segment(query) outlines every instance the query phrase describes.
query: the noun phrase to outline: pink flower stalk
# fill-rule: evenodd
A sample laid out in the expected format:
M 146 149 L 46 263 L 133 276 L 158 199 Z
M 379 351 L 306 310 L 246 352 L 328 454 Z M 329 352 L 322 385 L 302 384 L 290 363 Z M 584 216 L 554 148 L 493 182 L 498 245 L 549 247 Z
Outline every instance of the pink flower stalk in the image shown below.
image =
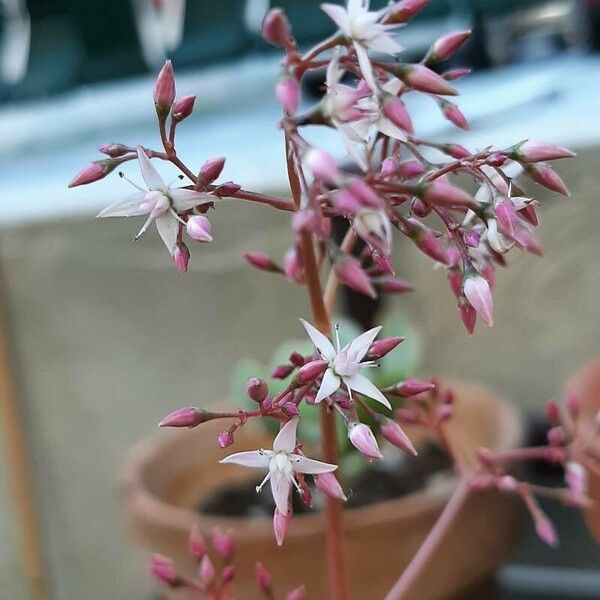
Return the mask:
M 336 476 L 332 473 L 323 473 L 315 477 L 315 484 L 318 489 L 329 497 L 342 501 L 347 501 L 347 498 Z
M 202 184 L 206 185 L 210 184 L 220 176 L 223 170 L 226 161 L 225 157 L 215 157 L 217 158 L 212 158 L 205 162 L 201 168 L 199 174 L 199 178 Z
M 335 261 L 334 266 L 335 273 L 340 281 L 355 291 L 372 298 L 376 298 L 377 294 L 373 286 L 369 277 L 362 268 L 360 262 L 354 256 L 348 255 L 344 255 L 341 259 Z
M 570 192 L 558 174 L 553 169 L 551 166 L 545 163 L 537 163 L 535 164 L 528 164 L 526 168 L 526 173 L 533 181 L 550 190 L 566 196 L 570 196 Z
M 409 438 L 397 422 L 391 419 L 385 419 L 383 425 L 381 425 L 380 430 L 385 439 L 393 445 L 408 453 L 416 456 L 417 452 Z
M 215 550 L 219 555 L 221 557 L 226 560 L 231 559 L 235 553 L 236 549 L 236 543 L 232 531 L 225 532 L 218 527 L 215 527 L 212 532 L 211 541 Z
M 205 554 L 200 562 L 199 570 L 199 574 L 200 578 L 204 584 L 210 584 L 215 576 L 215 569 L 213 564 L 208 554 Z
M 464 115 L 456 105 L 452 103 L 447 101 L 442 101 L 440 105 L 443 115 L 452 123 L 458 127 L 464 130 L 468 130 L 469 126 L 468 122 Z M 454 157 L 457 158 L 463 158 L 466 156 Z
M 371 430 L 367 425 L 357 422 L 348 423 L 348 436 L 350 441 L 367 460 L 379 459 L 384 458 L 380 451 L 376 439 Z
M 491 328 L 493 324 L 493 303 L 491 291 L 487 280 L 479 275 L 469 276 L 465 279 L 463 286 L 463 291 L 467 299 L 471 305 Z
M 300 89 L 297 81 L 292 77 L 285 77 L 276 85 L 276 95 L 281 105 L 288 114 L 293 115 L 297 112 L 300 101 Z
M 406 339 L 402 336 L 393 336 L 395 337 L 384 338 L 374 341 L 367 354 L 367 358 L 373 360 L 377 360 L 382 358 L 388 354 Z
M 112 160 L 105 159 L 93 162 L 78 173 L 67 186 L 70 188 L 76 187 L 82 185 L 86 185 L 102 179 L 114 169 L 118 163 Z
M 270 257 L 267 254 L 259 252 L 248 252 L 243 255 L 249 263 L 253 266 L 259 269 L 271 272 L 277 272 L 281 273 L 282 269 L 274 263 Z
M 385 389 L 384 392 L 387 394 L 398 397 L 411 397 L 425 392 L 434 390 L 436 386 L 434 383 L 414 378 L 408 378 L 402 381 L 401 381 L 396 384 Z
M 252 377 L 247 381 L 246 388 L 247 396 L 252 400 L 260 404 L 265 400 L 268 394 L 269 389 L 267 383 L 263 379 L 256 377 Z
M 172 64 L 169 59 L 162 68 L 157 77 L 154 88 L 153 97 L 158 116 L 162 119 L 166 118 L 174 102 L 176 93 L 174 74 Z
M 213 239 L 212 234 L 212 227 L 208 218 L 202 215 L 194 215 L 189 217 L 186 223 L 186 230 L 189 236 L 196 241 L 202 243 L 211 242 Z
M 398 77 L 413 89 L 423 92 L 441 95 L 447 95 L 454 96 L 458 94 L 455 88 L 448 83 L 449 82 L 423 64 L 406 64 L 398 66 L 397 72 Z
M 322 375 L 328 367 L 328 361 L 316 359 L 305 364 L 299 369 L 297 377 L 300 383 L 307 383 L 316 379 Z
M 151 558 L 150 569 L 150 574 L 157 579 L 167 585 L 172 586 L 178 581 L 178 576 L 174 564 L 172 560 L 159 554 L 153 554 Z
M 259 562 L 255 563 L 255 581 L 257 586 L 267 597 L 271 597 L 272 593 L 272 578 L 270 574 L 264 566 Z
M 336 161 L 330 154 L 323 150 L 315 148 L 311 148 L 307 153 L 305 157 L 305 163 L 307 167 L 312 173 L 314 178 L 329 184 L 334 185 L 340 180 L 340 173 Z
M 420 197 L 427 202 L 433 204 L 450 207 L 473 208 L 478 207 L 472 196 L 460 188 L 451 184 L 445 179 L 439 179 L 425 186 Z
M 551 160 L 576 157 L 575 153 L 568 149 L 557 145 L 544 142 L 528 141 L 518 147 L 516 154 L 517 158 L 526 162 L 532 163 Z
M 186 427 L 190 428 L 195 427 L 206 420 L 204 413 L 197 408 L 193 407 L 182 407 L 172 412 L 168 415 L 159 423 L 158 427 Z
M 261 35 L 269 43 L 275 46 L 284 47 L 287 45 L 290 38 L 291 31 L 288 19 L 287 18 L 282 10 L 278 8 L 274 8 L 267 13 L 263 21 Z
M 276 507 L 274 511 L 273 521 L 273 525 L 274 533 L 277 545 L 281 547 L 282 546 L 290 524 L 292 517 L 292 512 L 290 511 L 285 515 L 280 512 Z
M 179 99 L 173 104 L 172 111 L 172 116 L 174 121 L 179 122 L 190 116 L 193 111 L 194 105 L 196 99 L 196 95 L 189 95 L 183 97 Z
M 187 273 L 190 258 L 190 254 L 189 249 L 184 242 L 177 242 L 172 254 L 172 258 L 175 265 L 178 271 L 183 274 Z
M 207 551 L 207 546 L 203 536 L 200 531 L 198 526 L 195 523 L 192 527 L 188 540 L 188 551 L 190 555 L 194 557 L 198 560 L 202 560 Z
M 226 448 L 234 444 L 234 438 L 232 432 L 228 429 L 227 429 L 220 432 L 217 436 L 217 443 L 220 448 Z
M 432 45 L 426 56 L 425 61 L 428 64 L 444 61 L 451 57 L 470 36 L 472 32 L 469 29 L 464 31 L 459 31 L 444 35 L 436 40 Z
M 294 473 L 301 473 L 315 475 L 336 470 L 338 466 L 308 458 L 294 452 L 297 444 L 296 439 L 296 431 L 299 419 L 293 418 L 282 426 L 274 441 L 272 450 L 261 450 L 241 452 L 229 456 L 219 461 L 224 464 L 236 464 L 247 467 L 268 469 L 268 473 L 262 482 L 257 488 L 257 492 L 261 491 L 263 486 L 269 481 L 274 500 L 277 508 L 282 515 L 287 515 L 289 511 L 288 500 L 292 483 L 296 481 Z

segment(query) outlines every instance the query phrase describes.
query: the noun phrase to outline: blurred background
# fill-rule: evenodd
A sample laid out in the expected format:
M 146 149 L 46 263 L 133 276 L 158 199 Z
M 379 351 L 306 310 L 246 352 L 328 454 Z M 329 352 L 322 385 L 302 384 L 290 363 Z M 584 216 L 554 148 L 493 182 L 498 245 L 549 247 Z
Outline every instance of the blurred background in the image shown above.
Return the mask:
M 250 271 L 241 255 L 252 248 L 280 257 L 288 246 L 287 216 L 227 202 L 213 217 L 214 243 L 194 251 L 189 276 L 182 278 L 172 267 L 157 236 L 148 235 L 133 246 L 134 223 L 124 221 L 98 222 L 92 218 L 100 209 L 130 193 L 129 185 L 117 177 L 67 192 L 71 177 L 97 156 L 96 147 L 109 142 L 158 146 L 151 92 L 154 76 L 165 57 L 173 58 L 179 94 L 198 93 L 195 112 L 179 130 L 179 154 L 192 165 L 214 156 L 227 156 L 224 178 L 261 191 L 286 194 L 281 136 L 276 127 L 279 109 L 273 95 L 280 56 L 259 39 L 260 22 L 271 4 L 268 0 L 26 0 L 0 0 L 0 250 L 3 322 L 0 374 L 5 403 L 14 400 L 23 424 L 34 493 L 29 499 L 39 519 L 41 562 L 36 559 L 35 538 L 25 548 L 29 566 L 24 568 L 20 513 L 10 499 L 23 468 L 7 430 L 14 432 L 16 415 L 5 410 L 2 436 L 7 443 L 0 471 L 0 596 L 10 600 L 30 598 L 28 572 L 42 564 L 55 600 L 151 598 L 143 555 L 131 545 L 120 509 L 117 476 L 126 452 L 166 414 L 181 405 L 216 403 L 230 394 L 230 372 L 237 361 L 252 353 L 265 360 L 277 343 L 300 334 L 295 316 L 308 314 L 304 298 L 281 279 Z M 430 138 L 460 143 L 473 150 L 492 144 L 500 147 L 528 138 L 566 145 L 579 152 L 577 159 L 560 163 L 559 170 L 573 195 L 568 200 L 540 193 L 544 259 L 512 254 L 510 268 L 498 275 L 495 328 L 465 336 L 444 276 L 431 270 L 429 262 L 398 240 L 398 275 L 416 283 L 418 292 L 389 301 L 383 309 L 400 310 L 417 333 L 421 354 L 419 375 L 446 374 L 482 381 L 534 415 L 549 398 L 560 397 L 564 381 L 577 366 L 598 354 L 600 271 L 597 266 L 600 170 L 600 6 L 599 0 L 433 0 L 399 35 L 407 60 L 418 59 L 436 37 L 451 30 L 473 28 L 473 39 L 452 62 L 475 70 L 459 83 L 459 105 L 471 123 L 470 132 L 455 131 L 438 113 L 436 106 L 420 99 L 411 106 L 416 131 Z M 285 8 L 299 42 L 306 46 L 334 29 L 314 0 L 284 0 L 272 4 Z M 314 131 L 310 139 L 341 156 L 329 131 Z M 317 100 L 323 78 L 315 77 L 303 92 L 306 105 Z M 509 582 L 528 581 L 519 569 L 504 573 Z M 137 181 L 134 164 L 125 170 Z

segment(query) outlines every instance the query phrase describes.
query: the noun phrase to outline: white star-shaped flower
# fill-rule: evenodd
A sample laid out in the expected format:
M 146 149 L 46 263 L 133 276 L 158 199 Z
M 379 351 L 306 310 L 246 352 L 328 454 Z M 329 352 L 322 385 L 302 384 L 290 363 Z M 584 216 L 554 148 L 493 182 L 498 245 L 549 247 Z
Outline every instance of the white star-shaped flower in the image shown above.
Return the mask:
M 147 191 L 131 182 L 139 191 L 132 195 L 124 201 L 112 204 L 99 213 L 97 217 L 125 217 L 150 215 L 138 233 L 136 239 L 140 237 L 154 221 L 161 238 L 172 256 L 175 250 L 180 223 L 185 224 L 178 213 L 191 209 L 202 204 L 213 202 L 216 198 L 209 194 L 183 188 L 172 188 L 166 184 L 153 165 L 143 149 L 138 147 L 137 152 L 140 171 L 148 189 Z
M 320 355 L 330 363 L 323 376 L 322 382 L 315 399 L 316 404 L 330 396 L 338 390 L 343 383 L 346 387 L 350 396 L 352 390 L 369 397 L 384 405 L 387 409 L 391 409 L 390 403 L 380 390 L 364 375 L 360 373 L 360 369 L 377 365 L 374 361 L 361 362 L 381 329 L 381 326 L 373 328 L 362 334 L 341 349 L 336 328 L 336 350 L 330 340 L 307 321 L 300 319 L 307 333 Z
M 294 418 L 285 423 L 274 440 L 272 450 L 260 450 L 240 452 L 226 457 L 219 462 L 224 463 L 231 463 L 254 468 L 268 468 L 268 473 L 262 482 L 257 488 L 258 493 L 269 480 L 277 509 L 284 516 L 288 514 L 288 499 L 292 483 L 300 491 L 294 476 L 295 472 L 314 475 L 335 471 L 338 466 L 309 458 L 294 452 L 297 444 L 296 439 L 296 430 L 300 418 Z

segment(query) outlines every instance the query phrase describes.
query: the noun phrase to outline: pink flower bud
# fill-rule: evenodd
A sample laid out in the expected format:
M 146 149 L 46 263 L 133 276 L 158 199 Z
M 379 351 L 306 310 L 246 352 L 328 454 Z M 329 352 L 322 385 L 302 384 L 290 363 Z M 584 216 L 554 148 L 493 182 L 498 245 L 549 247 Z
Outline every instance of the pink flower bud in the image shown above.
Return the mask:
M 322 492 L 328 496 L 337 500 L 346 501 L 347 499 L 339 482 L 335 475 L 331 472 L 323 473 L 318 475 L 314 478 L 316 487 Z
M 314 360 L 307 363 L 300 368 L 297 375 L 299 383 L 307 383 L 314 380 L 319 377 L 324 373 L 328 366 L 329 362 L 325 360 Z
M 478 248 L 480 241 L 480 235 L 477 231 L 471 230 L 466 230 L 460 233 L 462 233 L 463 240 L 466 246 L 473 248 Z
M 441 244 L 437 237 L 431 232 L 423 231 L 416 237 L 413 240 L 419 249 L 425 254 L 434 260 L 442 264 L 447 265 L 448 263 L 448 255 L 445 249 Z
M 283 364 L 275 367 L 270 376 L 275 379 L 284 379 L 289 376 L 294 369 L 294 365 L 287 365 Z
M 178 576 L 172 560 L 159 554 L 153 554 L 151 558 L 150 567 L 150 574 L 155 578 L 165 584 L 171 586 L 175 585 L 178 579 Z
M 467 158 L 471 156 L 471 152 L 463 146 L 456 144 L 446 144 L 440 147 L 441 150 L 450 156 L 458 160 Z
M 420 64 L 412 64 L 408 65 L 400 65 L 397 70 L 398 77 L 415 90 L 434 94 L 455 96 L 459 93 L 444 79 L 439 75 L 424 65 Z
M 159 73 L 155 83 L 153 95 L 155 106 L 160 119 L 164 119 L 168 114 L 174 101 L 176 92 L 174 74 L 172 64 L 168 59 Z
M 201 168 L 199 174 L 199 178 L 202 184 L 207 185 L 213 182 L 221 175 L 226 161 L 225 157 L 218 157 L 207 160 Z
M 383 113 L 392 123 L 401 129 L 409 133 L 413 132 L 412 122 L 411 121 L 410 116 L 403 102 L 399 98 L 389 95 L 391 96 L 386 96 L 383 102 Z
M 71 181 L 68 185 L 69 189 L 77 186 L 84 185 L 97 181 L 103 178 L 113 170 L 117 166 L 118 162 L 108 159 L 93 162 L 78 173 Z
M 421 196 L 426 202 L 442 206 L 453 207 L 475 208 L 478 206 L 472 196 L 465 191 L 451 184 L 446 179 L 438 179 L 432 183 L 424 186 Z
M 333 185 L 340 179 L 340 173 L 336 161 L 330 154 L 323 150 L 315 148 L 311 148 L 306 154 L 305 159 L 306 166 L 312 173 L 314 178 L 320 181 Z
M 398 168 L 398 174 L 401 178 L 406 179 L 412 179 L 421 175 L 425 172 L 425 167 L 420 161 L 414 160 L 402 161 L 404 162 L 399 163 Z
M 392 293 L 397 294 L 409 292 L 415 290 L 414 285 L 410 282 L 397 278 L 390 277 L 386 277 L 386 278 L 378 282 L 378 286 L 381 291 L 388 293 Z
M 371 254 L 374 265 L 377 269 L 383 273 L 386 273 L 393 276 L 395 273 L 395 271 L 391 256 L 374 251 Z
M 198 526 L 194 524 L 190 533 L 188 540 L 188 550 L 189 554 L 199 560 L 203 558 L 207 551 L 206 543 L 202 535 Z
M 99 151 L 113 158 L 117 158 L 123 156 L 128 153 L 135 152 L 135 149 L 122 144 L 116 143 L 110 144 L 105 144 L 100 147 Z
M 383 178 L 390 178 L 397 174 L 398 170 L 398 163 L 396 159 L 392 157 L 387 157 L 382 161 L 380 173 Z
M 267 13 L 262 24 L 262 37 L 269 43 L 275 46 L 284 47 L 286 46 L 289 40 L 291 31 L 289 23 L 283 11 L 278 8 L 274 8 Z
M 515 233 L 515 223 L 517 219 L 516 213 L 513 205 L 510 200 L 505 200 L 505 201 L 498 203 L 495 208 L 496 218 L 501 232 L 507 236 L 512 238 Z
M 556 401 L 550 401 L 546 406 L 546 417 L 550 423 L 556 425 L 561 422 L 560 408 Z
M 220 185 L 213 190 L 213 194 L 219 197 L 226 197 L 231 196 L 238 192 L 242 187 L 238 184 L 232 181 L 228 181 Z
M 300 367 L 304 365 L 306 361 L 305 360 L 303 356 L 299 352 L 295 351 L 293 351 L 289 356 L 289 362 L 298 367 Z
M 386 23 L 387 24 L 405 23 L 415 16 L 416 14 L 422 10 L 429 0 L 401 0 L 390 9 L 390 13 Z
M 221 575 L 221 579 L 223 584 L 227 584 L 232 582 L 235 578 L 236 572 L 234 565 L 226 565 L 223 569 Z
M 416 456 L 417 453 L 412 443 L 406 434 L 397 422 L 391 419 L 385 419 L 384 424 L 380 426 L 380 430 L 385 439 L 393 445 L 408 453 Z
M 493 301 L 491 291 L 487 280 L 479 275 L 468 276 L 464 282 L 463 289 L 465 296 L 471 305 L 490 327 L 493 325 Z
M 471 481 L 470 488 L 472 491 L 479 492 L 485 491 L 494 485 L 494 478 L 491 474 L 477 474 Z
M 190 254 L 189 250 L 187 246 L 184 242 L 178 242 L 173 253 L 172 258 L 175 264 L 178 271 L 183 274 L 187 272 L 190 258 Z
M 488 157 L 487 162 L 488 165 L 494 167 L 500 167 L 504 165 L 507 160 L 507 156 L 501 153 L 494 153 Z
M 264 401 L 268 394 L 269 389 L 267 383 L 263 379 L 256 377 L 252 377 L 247 381 L 246 388 L 247 396 L 254 401 L 260 404 Z
M 266 254 L 259 252 L 248 252 L 243 255 L 249 263 L 253 266 L 259 269 L 266 271 L 273 272 L 277 272 L 281 273 L 282 269 L 274 263 L 270 257 Z
M 233 433 L 228 429 L 220 432 L 217 436 L 217 443 L 220 448 L 226 448 L 234 444 L 234 440 Z
M 284 266 L 283 271 L 287 279 L 292 282 L 301 283 L 304 281 L 304 273 L 303 266 L 300 260 L 300 256 L 294 247 L 286 252 L 284 259 Z
M 376 459 L 380 459 L 383 457 L 380 451 L 376 440 L 370 428 L 366 424 L 355 422 L 353 422 L 348 425 L 348 436 L 352 444 L 369 460 Z
M 549 429 L 547 433 L 547 438 L 549 445 L 554 446 L 562 446 L 566 441 L 566 436 L 563 427 L 558 425 Z
M 205 584 L 209 584 L 213 579 L 215 575 L 215 569 L 213 564 L 208 554 L 205 554 L 201 560 L 199 568 L 199 574 L 200 578 Z
M 461 295 L 462 291 L 462 275 L 460 271 L 456 269 L 452 269 L 448 271 L 448 281 L 453 294 L 457 298 Z
M 459 302 L 459 312 L 461 320 L 466 330 L 469 335 L 473 335 L 476 322 L 477 313 L 473 306 L 467 302 L 463 301 L 464 302 Z
M 361 179 L 354 178 L 349 185 L 349 190 L 359 202 L 362 207 L 369 208 L 376 210 L 381 209 L 381 202 L 378 195 L 373 188 Z
M 466 68 L 456 68 L 447 71 L 441 75 L 446 81 L 455 81 L 464 77 L 470 73 L 472 69 Z
M 293 402 L 284 402 L 281 407 L 282 412 L 289 417 L 294 417 L 299 416 L 300 412 L 298 406 Z
M 344 255 L 341 259 L 336 261 L 334 265 L 334 271 L 340 281 L 355 291 L 372 298 L 376 298 L 377 294 L 373 286 L 369 277 L 362 268 L 359 261 L 355 257 L 348 255 Z
M 437 39 L 433 44 L 427 54 L 425 61 L 428 64 L 444 61 L 457 51 L 460 47 L 471 35 L 471 31 L 467 30 L 465 31 L 460 31 L 447 34 Z
M 272 590 L 272 578 L 270 574 L 264 566 L 258 561 L 255 565 L 255 581 L 257 586 L 263 593 L 267 594 L 271 594 Z
M 383 338 L 373 342 L 367 354 L 367 358 L 371 360 L 377 360 L 387 355 L 401 343 L 406 339 L 402 336 L 396 336 L 394 337 Z
M 543 142 L 528 141 L 520 145 L 516 153 L 518 158 L 530 163 L 551 160 L 576 157 L 575 153 L 568 149 L 557 145 Z
M 536 519 L 535 526 L 537 534 L 540 538 L 543 541 L 547 544 L 552 547 L 558 547 L 559 543 L 558 537 L 554 527 L 552 523 L 549 519 L 544 517 L 539 517 L 541 518 Z
M 276 85 L 276 95 L 281 105 L 286 112 L 291 115 L 295 114 L 298 109 L 300 101 L 300 90 L 298 82 L 293 77 L 285 77 Z
M 450 404 L 442 404 L 437 407 L 436 412 L 436 417 L 439 422 L 444 422 L 452 418 L 454 411 L 454 407 Z
M 452 123 L 458 127 L 464 130 L 469 130 L 469 125 L 466 118 L 460 110 L 455 104 L 445 101 L 440 104 L 442 111 L 443 115 Z M 459 156 L 454 158 L 460 158 Z
M 398 409 L 395 413 L 395 417 L 400 421 L 405 424 L 415 424 L 420 421 L 419 416 L 416 410 L 410 409 Z
M 301 587 L 298 587 L 293 590 L 287 595 L 286 600 L 306 600 L 306 591 L 304 586 L 299 586 Z
M 565 196 L 570 196 L 570 193 L 566 186 L 558 174 L 547 163 L 537 163 L 535 164 L 528 164 L 525 171 L 532 180 L 538 184 L 552 191 L 554 191 Z
M 398 397 L 410 397 L 429 391 L 434 390 L 436 386 L 434 383 L 412 378 L 408 378 L 398 383 L 383 390 L 387 394 Z
M 508 475 L 504 475 L 498 479 L 496 486 L 498 490 L 504 493 L 513 493 L 517 491 L 519 486 L 518 481 L 512 476 Z
M 168 415 L 159 423 L 158 427 L 187 427 L 192 428 L 206 421 L 205 415 L 205 411 L 202 411 L 194 407 L 183 407 L 172 412 Z
M 211 224 L 208 218 L 202 215 L 193 215 L 188 218 L 186 225 L 186 230 L 189 236 L 196 241 L 202 243 L 212 242 L 213 238 L 211 234 L 212 230 Z
M 189 95 L 183 97 L 179 99 L 173 104 L 172 111 L 172 117 L 174 121 L 179 122 L 183 120 L 189 116 L 193 112 L 194 104 L 196 99 L 196 95 Z
M 273 528 L 276 541 L 278 546 L 282 546 L 290 524 L 292 519 L 292 512 L 290 511 L 285 515 L 279 512 L 279 509 L 275 508 L 273 519 Z
M 216 552 L 224 559 L 231 559 L 236 550 L 236 543 L 232 531 L 225 532 L 217 526 L 212 531 L 211 542 Z

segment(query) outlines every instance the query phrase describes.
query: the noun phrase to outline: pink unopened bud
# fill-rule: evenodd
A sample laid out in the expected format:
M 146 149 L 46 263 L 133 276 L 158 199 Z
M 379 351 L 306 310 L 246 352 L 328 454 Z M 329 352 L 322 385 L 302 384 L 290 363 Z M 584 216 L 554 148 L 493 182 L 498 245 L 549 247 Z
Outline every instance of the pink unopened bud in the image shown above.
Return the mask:
M 476 322 L 477 313 L 475 309 L 472 305 L 465 301 L 459 303 L 459 312 L 461 320 L 466 330 L 469 335 L 473 335 Z
M 336 476 L 333 473 L 329 472 L 320 474 L 315 477 L 315 484 L 318 489 L 329 497 L 339 500 L 344 501 L 348 500 Z
M 305 360 L 304 356 L 300 353 L 296 351 L 294 351 L 290 353 L 289 358 L 290 363 L 298 367 L 300 367 L 304 365 L 306 361 Z
M 189 554 L 199 560 L 203 558 L 207 551 L 206 543 L 202 535 L 198 526 L 194 524 L 190 533 L 188 540 L 188 550 Z
M 263 379 L 256 377 L 252 377 L 247 381 L 246 388 L 247 396 L 254 401 L 260 404 L 264 401 L 268 394 L 269 389 L 267 383 Z
M 454 407 L 450 404 L 440 404 L 436 409 L 436 418 L 438 422 L 444 422 L 452 418 L 454 411 Z
M 390 9 L 390 13 L 386 21 L 387 24 L 405 23 L 415 16 L 419 12 L 422 10 L 429 0 L 402 0 L 397 3 Z
M 537 534 L 540 538 L 540 539 L 553 548 L 558 547 L 559 543 L 558 537 L 555 529 L 552 523 L 547 517 L 541 517 L 536 519 L 535 526 Z
M 397 174 L 398 170 L 398 161 L 393 157 L 388 157 L 382 161 L 380 173 L 383 178 L 390 178 Z
M 446 179 L 439 179 L 425 186 L 421 197 L 427 202 L 443 206 L 453 207 L 476 208 L 477 205 L 472 196 L 462 189 L 449 183 Z
M 447 71 L 442 74 L 443 78 L 448 81 L 455 81 L 462 78 L 471 73 L 471 69 L 467 68 L 456 68 Z
M 458 127 L 464 130 L 468 130 L 469 126 L 468 121 L 458 107 L 454 104 L 447 101 L 443 101 L 440 105 L 443 115 L 452 123 Z M 457 158 L 462 158 L 460 157 L 454 157 Z
M 543 142 L 527 141 L 520 146 L 516 152 L 517 157 L 527 162 L 533 163 L 543 161 L 576 157 L 575 153 L 568 149 L 557 145 Z
M 269 43 L 276 46 L 282 47 L 286 46 L 290 37 L 290 26 L 286 16 L 282 10 L 278 8 L 274 8 L 267 13 L 263 21 L 261 35 Z
M 205 417 L 206 413 L 194 407 L 183 407 L 172 412 L 168 415 L 159 423 L 158 427 L 187 427 L 191 428 L 196 426 L 207 420 Z
M 404 162 L 399 163 L 398 168 L 398 174 L 401 178 L 406 179 L 412 179 L 421 175 L 425 172 L 425 167 L 420 161 L 414 160 L 402 161 Z
M 300 412 L 298 407 L 296 403 L 292 402 L 284 402 L 281 407 L 282 412 L 289 417 L 294 417 L 299 416 Z
M 273 528 L 276 541 L 278 546 L 282 546 L 290 524 L 292 519 L 292 512 L 290 511 L 284 516 L 276 507 L 275 509 L 273 519 Z
M 562 426 L 558 425 L 549 429 L 547 433 L 547 438 L 549 445 L 554 446 L 562 446 L 566 441 L 566 435 L 564 430 Z
M 359 202 L 362 207 L 371 208 L 377 210 L 381 208 L 381 201 L 373 188 L 361 179 L 353 179 L 349 185 L 349 189 L 351 192 Z
M 172 111 L 172 117 L 174 121 L 179 122 L 183 120 L 189 116 L 193 112 L 194 104 L 196 99 L 196 95 L 189 95 L 183 97 L 179 99 L 173 104 Z
M 306 383 L 314 380 L 319 377 L 324 373 L 328 366 L 329 362 L 325 360 L 314 360 L 307 363 L 300 368 L 297 375 L 299 383 Z
M 283 271 L 287 279 L 292 282 L 301 283 L 304 281 L 304 269 L 299 254 L 295 248 L 292 248 L 287 251 L 284 257 L 284 262 Z
M 434 260 L 446 265 L 448 264 L 449 259 L 445 248 L 441 244 L 438 238 L 433 233 L 426 231 L 422 231 L 415 237 L 413 239 L 418 248 L 425 254 Z
M 272 260 L 267 254 L 259 252 L 248 252 L 243 255 L 249 263 L 253 266 L 259 269 L 266 271 L 273 272 L 277 272 L 281 273 L 282 269 L 272 261 Z
M 213 579 L 215 575 L 215 569 L 213 564 L 208 554 L 205 554 L 201 560 L 199 568 L 199 574 L 200 578 L 205 584 L 209 584 Z
M 314 178 L 334 186 L 340 177 L 340 173 L 335 159 L 327 152 L 323 150 L 315 148 L 311 148 L 306 154 L 305 159 L 306 166 L 312 173 Z
M 225 197 L 232 196 L 236 193 L 241 189 L 240 185 L 232 181 L 228 181 L 220 185 L 213 190 L 213 194 L 219 197 Z
M 416 456 L 417 453 L 412 443 L 406 434 L 397 422 L 391 419 L 385 419 L 384 423 L 379 429 L 386 440 L 395 446 L 408 453 Z
M 236 572 L 234 565 L 227 565 L 222 569 L 221 576 L 221 580 L 223 584 L 227 584 L 232 582 L 235 578 Z
M 412 122 L 409 114 L 403 102 L 398 98 L 390 95 L 385 98 L 383 102 L 383 113 L 392 123 L 401 129 L 409 133 L 413 132 Z
M 202 184 L 207 185 L 216 180 L 222 172 L 226 161 L 225 157 L 215 157 L 207 160 L 201 168 L 199 174 L 199 178 Z
M 369 277 L 362 268 L 358 259 L 349 255 L 344 255 L 341 259 L 336 261 L 334 265 L 334 270 L 338 278 L 341 282 L 357 292 L 372 298 L 376 298 L 377 294 L 373 286 Z
M 415 424 L 420 421 L 418 412 L 412 409 L 405 408 L 407 409 L 398 409 L 395 413 L 395 417 L 401 422 L 405 424 Z
M 159 73 L 156 80 L 153 93 L 154 101 L 158 116 L 162 119 L 166 118 L 174 102 L 176 92 L 174 74 L 172 64 L 168 59 Z
M 399 336 L 383 338 L 372 343 L 367 354 L 367 358 L 371 360 L 377 360 L 385 356 L 398 346 L 401 342 L 405 341 L 405 337 Z
M 439 147 L 440 150 L 452 157 L 458 160 L 462 160 L 471 156 L 471 152 L 463 146 L 456 144 L 446 144 Z
M 298 109 L 300 101 L 300 90 L 298 82 L 293 77 L 285 77 L 276 85 L 276 95 L 281 105 L 288 114 L 292 115 L 296 113 Z
M 458 298 L 462 292 L 462 274 L 459 270 L 455 269 L 448 270 L 448 282 L 453 293 L 456 298 Z
M 455 88 L 439 75 L 427 67 L 421 64 L 412 64 L 410 65 L 400 65 L 397 69 L 397 75 L 409 86 L 416 90 L 434 94 L 456 96 L 458 93 Z
M 70 188 L 88 184 L 100 180 L 116 168 L 118 162 L 110 159 L 106 159 L 93 162 L 78 173 L 67 186 Z
M 150 569 L 150 574 L 161 582 L 171 586 L 175 585 L 178 579 L 178 576 L 172 560 L 159 554 L 155 554 L 151 556 Z
M 208 218 L 202 215 L 193 215 L 188 218 L 186 225 L 186 230 L 189 236 L 196 241 L 202 243 L 212 242 L 213 238 L 211 234 L 212 230 L 211 224 Z
M 271 377 L 275 379 L 284 379 L 289 376 L 294 369 L 294 365 L 289 365 L 283 364 L 275 367 L 271 373 Z
M 387 293 L 391 293 L 398 294 L 414 291 L 414 285 L 410 282 L 397 278 L 391 277 L 387 277 L 378 282 L 378 286 L 380 290 Z
M 486 279 L 478 275 L 473 276 L 468 276 L 464 282 L 463 289 L 465 296 L 471 305 L 490 327 L 493 325 L 493 301 L 490 287 Z
M 458 50 L 463 43 L 471 36 L 471 31 L 467 30 L 465 31 L 460 31 L 447 34 L 437 39 L 432 45 L 426 56 L 425 61 L 427 64 L 431 64 L 443 61 L 447 59 Z
M 433 382 L 429 382 L 413 378 L 408 378 L 382 391 L 387 394 L 398 397 L 411 397 L 425 392 L 434 390 L 436 386 Z
M 263 593 L 267 594 L 271 594 L 272 590 L 272 578 L 270 574 L 264 566 L 258 561 L 255 565 L 255 581 L 257 586 Z
M 566 196 L 570 196 L 570 192 L 558 174 L 546 163 L 537 163 L 535 164 L 528 164 L 525 171 L 532 180 L 542 186 L 550 190 Z
M 519 486 L 518 482 L 513 476 L 509 475 L 504 475 L 498 479 L 496 486 L 498 490 L 504 493 L 513 493 L 517 491 Z
M 348 436 L 352 444 L 369 460 L 376 459 L 380 459 L 383 457 L 380 451 L 376 440 L 370 428 L 366 424 L 355 422 L 353 422 L 348 425 Z
M 546 406 L 546 417 L 551 424 L 558 425 L 561 421 L 560 407 L 559 407 L 558 403 L 554 401 L 550 401 Z
M 306 590 L 304 586 L 299 586 L 301 587 L 298 587 L 293 590 L 287 595 L 286 600 L 306 600 Z
M 113 158 L 117 158 L 123 156 L 128 153 L 135 152 L 135 149 L 122 144 L 116 143 L 110 144 L 105 144 L 100 147 L 99 151 Z
M 228 429 L 220 432 L 217 436 L 217 443 L 220 448 L 226 448 L 234 444 L 234 437 L 231 431 Z
M 227 560 L 232 558 L 236 550 L 236 546 L 235 539 L 231 530 L 225 532 L 217 526 L 212 530 L 211 541 L 216 552 L 223 558 Z
M 184 242 L 178 242 L 173 252 L 172 258 L 175 264 L 178 271 L 183 274 L 187 273 L 190 258 L 190 254 L 189 249 Z

